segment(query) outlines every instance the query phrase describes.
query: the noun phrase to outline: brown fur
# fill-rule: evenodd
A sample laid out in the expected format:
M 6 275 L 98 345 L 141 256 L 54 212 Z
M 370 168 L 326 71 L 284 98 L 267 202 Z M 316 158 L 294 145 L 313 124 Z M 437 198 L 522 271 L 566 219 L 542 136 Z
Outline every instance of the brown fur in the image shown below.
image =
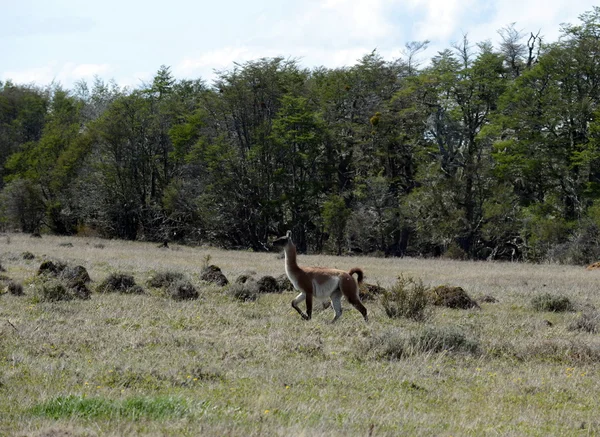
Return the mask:
M 359 289 L 358 285 L 363 279 L 364 275 L 362 269 L 355 267 L 348 272 L 336 269 L 317 267 L 300 267 L 297 263 L 297 257 L 296 248 L 291 237 L 291 232 L 288 231 L 287 235 L 276 240 L 274 244 L 284 246 L 286 273 L 296 289 L 301 292 L 292 302 L 292 307 L 306 320 L 310 320 L 312 316 L 313 298 L 317 298 L 321 300 L 330 298 L 336 313 L 334 321 L 340 317 L 342 312 L 340 300 L 342 295 L 346 297 L 347 301 L 360 311 L 366 321 L 368 320 L 367 311 L 359 297 Z M 306 314 L 297 306 L 302 300 L 306 300 Z M 357 274 L 358 281 L 354 279 L 353 274 Z M 333 282 L 337 278 L 337 285 Z

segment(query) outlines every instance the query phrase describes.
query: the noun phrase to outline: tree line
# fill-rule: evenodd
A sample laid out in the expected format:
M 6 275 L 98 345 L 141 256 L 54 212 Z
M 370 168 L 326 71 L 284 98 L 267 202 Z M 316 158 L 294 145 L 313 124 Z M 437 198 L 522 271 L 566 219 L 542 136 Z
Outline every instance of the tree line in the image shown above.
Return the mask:
M 487 41 L 473 44 L 467 37 L 423 63 L 418 60 L 428 41 L 408 43 L 400 59 L 386 60 L 374 50 L 347 68 L 302 68 L 296 60 L 279 57 L 246 62 L 217 73 L 211 86 L 200 80 L 176 80 L 167 66 L 161 66 L 150 82 L 132 90 L 96 78 L 91 85 L 81 80 L 70 90 L 55 84 L 45 87 L 0 82 L 0 227 L 34 233 L 42 231 L 60 234 L 93 233 L 112 238 L 211 243 L 225 247 L 269 250 L 269 240 L 291 228 L 300 251 L 448 257 L 467 259 L 498 259 L 586 263 L 600 258 L 600 7 L 581 15 L 577 24 L 562 25 L 560 39 L 547 44 L 536 34 L 527 34 L 510 25 L 498 31 L 501 38 L 497 48 Z

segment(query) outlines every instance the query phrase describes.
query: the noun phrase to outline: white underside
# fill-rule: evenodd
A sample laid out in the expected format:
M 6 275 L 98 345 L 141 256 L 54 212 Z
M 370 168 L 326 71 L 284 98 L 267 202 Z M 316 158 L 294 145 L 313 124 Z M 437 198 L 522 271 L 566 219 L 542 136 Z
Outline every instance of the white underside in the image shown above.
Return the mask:
M 339 278 L 334 276 L 329 278 L 325 283 L 319 284 L 315 281 L 312 282 L 313 288 L 313 294 L 314 298 L 320 301 L 328 300 L 334 291 L 339 288 Z

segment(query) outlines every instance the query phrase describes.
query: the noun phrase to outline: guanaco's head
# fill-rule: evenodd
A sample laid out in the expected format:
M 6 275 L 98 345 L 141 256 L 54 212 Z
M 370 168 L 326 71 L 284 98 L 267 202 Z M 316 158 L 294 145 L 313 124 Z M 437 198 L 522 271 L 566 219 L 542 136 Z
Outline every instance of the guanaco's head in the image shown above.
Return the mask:
M 285 236 L 280 237 L 273 241 L 273 246 L 278 247 L 285 247 L 289 244 L 293 243 L 292 239 L 292 235 L 291 231 L 288 230 Z

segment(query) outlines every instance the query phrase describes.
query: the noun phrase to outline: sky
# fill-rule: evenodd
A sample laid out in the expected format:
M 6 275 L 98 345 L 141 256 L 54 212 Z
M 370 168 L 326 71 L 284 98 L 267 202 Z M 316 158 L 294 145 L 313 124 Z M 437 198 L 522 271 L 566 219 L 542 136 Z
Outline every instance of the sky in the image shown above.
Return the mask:
M 169 1 L 141 0 L 0 0 L 0 81 L 11 80 L 15 83 L 45 85 L 55 82 L 69 88 L 78 80 L 92 81 L 96 76 L 106 81 L 113 79 L 120 85 L 134 88 L 150 81 L 161 65 L 169 66 L 176 79 L 203 79 L 210 84 L 216 71 L 231 69 L 237 63 L 275 56 L 296 59 L 306 69 L 321 66 L 332 68 L 354 65 L 358 59 L 376 49 L 387 60 L 400 58 L 406 42 L 430 40 L 429 50 L 420 56 L 425 64 L 437 51 L 449 48 L 466 34 L 471 42 L 498 41 L 498 30 L 512 23 L 526 34 L 539 32 L 547 43 L 559 39 L 561 23 L 577 24 L 579 14 L 591 10 L 596 2 L 584 0 L 412 0 L 254 0 Z

